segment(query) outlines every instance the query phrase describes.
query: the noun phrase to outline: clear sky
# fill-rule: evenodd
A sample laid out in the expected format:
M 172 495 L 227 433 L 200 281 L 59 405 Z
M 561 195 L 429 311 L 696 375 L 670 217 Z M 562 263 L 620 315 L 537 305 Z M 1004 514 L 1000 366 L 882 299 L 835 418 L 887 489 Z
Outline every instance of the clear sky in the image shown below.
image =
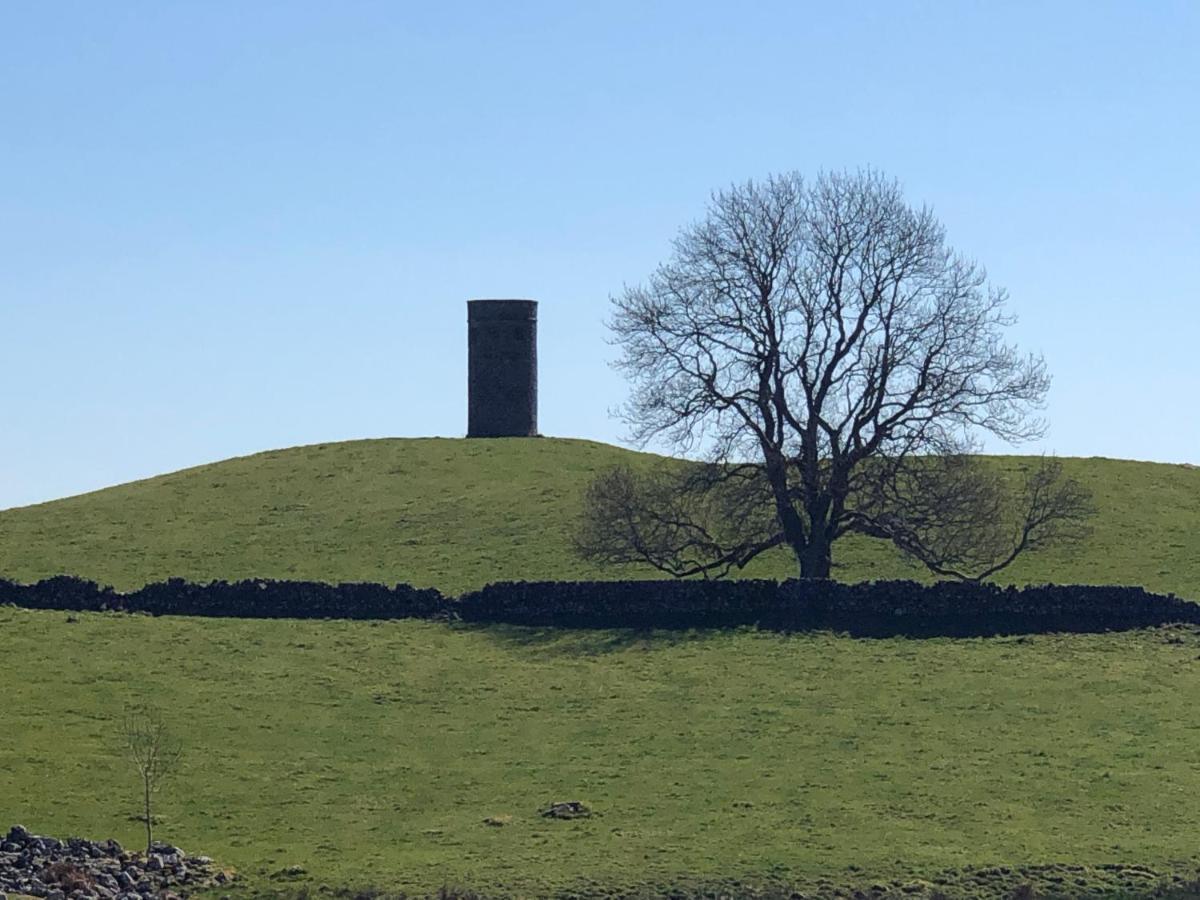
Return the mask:
M 1173 2 L 599 2 L 128 2 L 0 1 L 0 509 L 40 501 L 263 449 L 365 437 L 464 434 L 466 425 L 466 299 L 521 296 L 540 300 L 540 423 L 544 433 L 619 442 L 625 429 L 608 414 L 626 395 L 604 327 L 609 296 L 651 272 L 679 227 L 701 216 L 711 190 L 776 171 L 874 166 L 899 179 L 912 203 L 932 205 L 956 248 L 984 263 L 1021 320 L 1012 335 L 1021 348 L 1044 353 L 1054 380 L 1046 412 L 1052 430 L 1034 450 L 1200 464 L 1200 2 Z

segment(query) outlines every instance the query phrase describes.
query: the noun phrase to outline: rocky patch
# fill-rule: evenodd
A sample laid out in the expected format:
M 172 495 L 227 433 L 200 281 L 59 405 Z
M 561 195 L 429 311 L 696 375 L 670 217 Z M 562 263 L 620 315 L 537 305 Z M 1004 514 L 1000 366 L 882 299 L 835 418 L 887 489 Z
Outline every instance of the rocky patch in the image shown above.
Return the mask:
M 32 834 L 17 824 L 0 841 L 0 898 L 9 893 L 56 900 L 183 900 L 194 889 L 224 884 L 232 879 L 229 873 L 217 869 L 210 858 L 189 855 L 179 848 L 156 842 L 149 853 L 127 851 L 113 839 L 96 842 L 74 837 L 64 840 Z
M 561 819 L 573 819 L 590 817 L 593 813 L 586 805 L 578 801 L 559 801 L 551 804 L 539 812 L 542 817 Z

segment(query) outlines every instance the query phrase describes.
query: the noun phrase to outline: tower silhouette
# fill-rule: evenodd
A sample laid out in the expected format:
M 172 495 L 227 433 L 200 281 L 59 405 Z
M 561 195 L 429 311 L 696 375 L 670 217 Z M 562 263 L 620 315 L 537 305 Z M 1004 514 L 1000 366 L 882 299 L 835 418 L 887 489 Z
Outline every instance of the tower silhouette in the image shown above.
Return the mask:
M 537 432 L 537 301 L 522 299 L 479 299 L 468 301 L 468 437 L 536 436 Z

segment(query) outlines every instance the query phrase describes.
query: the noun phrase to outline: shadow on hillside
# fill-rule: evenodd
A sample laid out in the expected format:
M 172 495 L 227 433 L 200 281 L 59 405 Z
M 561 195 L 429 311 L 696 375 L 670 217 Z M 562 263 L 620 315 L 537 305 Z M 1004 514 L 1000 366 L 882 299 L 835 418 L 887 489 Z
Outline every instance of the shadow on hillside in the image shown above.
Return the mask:
M 782 630 L 743 625 L 734 627 L 698 629 L 607 628 L 536 626 L 456 621 L 451 625 L 455 630 L 477 633 L 507 648 L 539 651 L 548 656 L 575 657 L 641 650 L 650 651 L 674 647 L 697 646 L 728 640 L 732 635 L 749 634 L 780 637 L 843 638 L 861 641 L 972 641 L 985 640 L 1023 645 L 1041 636 L 1108 634 L 1144 631 L 1167 644 L 1200 647 L 1200 625 L 1184 623 L 1150 624 L 1131 624 L 1124 628 L 1107 629 L 1096 627 L 1053 628 L 1034 624 L 1027 628 L 976 627 L 970 623 L 953 623 L 932 627 L 901 627 L 893 623 L 869 622 L 862 628 Z
M 932 881 L 867 878 L 859 866 L 849 866 L 848 876 L 816 879 L 792 883 L 767 876 L 757 879 L 734 878 L 697 881 L 685 877 L 673 882 L 642 881 L 605 883 L 592 880 L 581 881 L 571 888 L 519 894 L 523 896 L 569 897 L 578 900 L 648 900 L 667 896 L 676 900 L 714 900 L 718 898 L 746 897 L 758 900 L 790 900 L 797 897 L 873 897 L 882 900 L 906 900 L 911 897 L 947 900 L 952 897 L 1001 900 L 1013 900 L 1064 897 L 1094 897 L 1100 900 L 1200 900 L 1200 880 L 1193 871 L 1159 872 L 1141 865 L 1107 864 L 1091 867 L 1066 863 L 1028 866 L 963 867 L 932 874 Z M 416 900 L 414 895 L 375 888 L 322 888 L 316 893 L 307 885 L 290 889 L 277 887 L 270 896 L 295 900 L 313 900 L 322 894 L 341 900 Z M 510 889 L 499 885 L 492 894 L 445 886 L 435 893 L 419 895 L 429 900 L 477 900 L 513 896 Z
M 577 657 L 635 650 L 646 651 L 719 640 L 722 634 L 728 635 L 730 631 L 647 629 L 576 629 L 473 623 L 457 623 L 454 627 L 458 630 L 477 633 L 507 647 L 537 650 L 548 655 Z

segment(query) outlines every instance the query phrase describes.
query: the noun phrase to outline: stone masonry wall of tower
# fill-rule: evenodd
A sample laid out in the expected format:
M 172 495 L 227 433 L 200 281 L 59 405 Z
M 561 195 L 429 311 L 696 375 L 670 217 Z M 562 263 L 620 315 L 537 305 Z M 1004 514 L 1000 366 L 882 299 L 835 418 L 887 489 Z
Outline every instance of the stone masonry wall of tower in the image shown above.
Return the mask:
M 482 299 L 468 301 L 468 437 L 536 436 L 537 432 L 537 301 L 522 299 Z

